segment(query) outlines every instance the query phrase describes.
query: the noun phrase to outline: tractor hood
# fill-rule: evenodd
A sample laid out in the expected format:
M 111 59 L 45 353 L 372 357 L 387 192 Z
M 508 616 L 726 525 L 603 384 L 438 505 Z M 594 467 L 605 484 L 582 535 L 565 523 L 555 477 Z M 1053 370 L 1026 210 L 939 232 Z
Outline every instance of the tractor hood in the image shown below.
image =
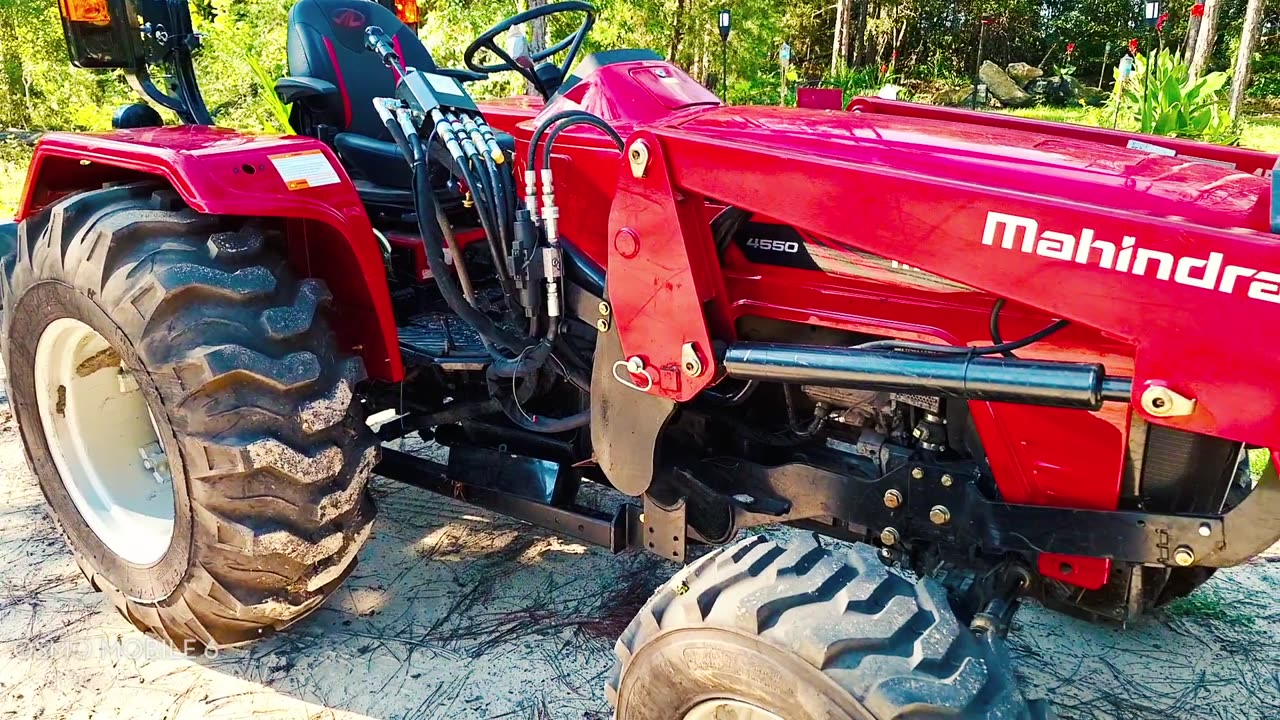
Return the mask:
M 960 122 L 869 113 L 734 106 L 683 116 L 671 123 L 679 132 L 702 135 L 721 144 L 748 144 L 784 156 L 789 154 L 868 166 L 880 166 L 945 181 L 1099 207 L 1109 207 L 1160 217 L 1178 216 L 1209 227 L 1270 231 L 1270 182 L 1261 177 L 1190 156 L 1172 157 L 1061 136 Z

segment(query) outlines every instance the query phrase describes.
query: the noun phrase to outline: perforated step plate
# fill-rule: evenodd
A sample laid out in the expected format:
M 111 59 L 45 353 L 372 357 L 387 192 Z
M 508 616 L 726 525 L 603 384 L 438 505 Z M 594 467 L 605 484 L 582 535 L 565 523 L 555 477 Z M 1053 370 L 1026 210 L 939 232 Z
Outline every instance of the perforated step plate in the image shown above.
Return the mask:
M 489 362 L 489 356 L 474 328 L 455 315 L 444 313 L 431 313 L 414 318 L 398 330 L 400 347 L 406 363 L 416 365 L 433 364 L 447 370 L 482 370 Z

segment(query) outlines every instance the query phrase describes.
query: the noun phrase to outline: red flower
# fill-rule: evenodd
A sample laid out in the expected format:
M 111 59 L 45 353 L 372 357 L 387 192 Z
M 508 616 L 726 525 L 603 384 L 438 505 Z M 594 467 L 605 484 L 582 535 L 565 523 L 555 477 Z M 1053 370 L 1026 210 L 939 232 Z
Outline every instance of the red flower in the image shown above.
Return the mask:
M 880 72 L 881 74 L 885 74 L 888 70 L 888 65 L 886 64 L 882 64 L 880 68 Z
M 1136 38 L 1130 40 L 1129 45 L 1129 49 L 1131 53 L 1137 54 L 1139 47 L 1139 42 Z
M 1203 2 L 1197 2 L 1191 9 L 1191 17 L 1203 17 L 1205 13 L 1205 6 Z
M 1167 12 L 1162 14 L 1159 18 L 1157 22 L 1156 27 L 1157 32 L 1162 32 L 1164 27 L 1167 22 L 1169 18 L 1169 14 Z
M 1077 45 L 1073 42 L 1067 44 L 1066 49 L 1066 54 L 1069 56 L 1073 54 Z
M 891 53 L 891 60 L 896 60 L 898 57 L 898 53 L 896 50 Z

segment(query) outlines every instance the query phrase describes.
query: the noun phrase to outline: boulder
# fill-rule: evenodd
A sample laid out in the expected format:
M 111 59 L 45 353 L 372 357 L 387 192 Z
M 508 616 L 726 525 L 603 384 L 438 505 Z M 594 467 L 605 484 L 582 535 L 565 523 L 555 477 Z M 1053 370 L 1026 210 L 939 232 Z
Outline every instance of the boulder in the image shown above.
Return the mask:
M 1083 104 L 1095 105 L 1105 103 L 1106 93 L 1085 85 L 1073 76 L 1056 76 L 1033 80 L 1026 86 L 1025 90 L 1039 101 L 1052 106 L 1073 106 Z
M 1011 64 L 1006 67 L 1006 74 L 1021 87 L 1025 87 L 1030 82 L 1038 78 L 1043 77 L 1044 71 L 1038 67 L 1032 66 L 1024 62 L 1020 62 Z
M 1023 90 L 1003 69 L 989 61 L 985 61 L 979 69 L 979 80 L 987 86 L 990 94 L 1007 107 L 1025 107 L 1034 103 L 1034 98 Z
M 1083 104 L 1094 107 L 1100 107 L 1106 105 L 1109 98 L 1109 94 L 1098 88 L 1092 86 L 1084 85 L 1080 91 L 1080 99 Z
M 970 106 L 972 102 L 973 87 L 961 87 L 942 90 L 934 95 L 931 101 L 933 105 L 954 106 Z

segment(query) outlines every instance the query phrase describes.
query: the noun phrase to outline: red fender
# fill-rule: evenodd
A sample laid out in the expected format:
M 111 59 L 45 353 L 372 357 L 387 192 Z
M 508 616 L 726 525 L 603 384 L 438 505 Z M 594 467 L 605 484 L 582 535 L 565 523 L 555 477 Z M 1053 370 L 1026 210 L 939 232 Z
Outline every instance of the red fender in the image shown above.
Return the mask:
M 386 277 L 378 244 L 367 215 L 351 181 L 328 147 L 311 138 L 253 136 L 226 129 L 197 126 L 185 126 L 91 134 L 52 133 L 43 137 L 35 149 L 17 219 L 22 220 L 69 193 L 100 187 L 105 182 L 131 181 L 153 176 L 166 180 L 190 207 L 203 214 L 287 218 L 288 259 L 299 276 L 324 279 L 335 298 L 332 319 L 342 345 L 363 358 L 371 378 L 392 382 L 403 380 L 404 372 Z

